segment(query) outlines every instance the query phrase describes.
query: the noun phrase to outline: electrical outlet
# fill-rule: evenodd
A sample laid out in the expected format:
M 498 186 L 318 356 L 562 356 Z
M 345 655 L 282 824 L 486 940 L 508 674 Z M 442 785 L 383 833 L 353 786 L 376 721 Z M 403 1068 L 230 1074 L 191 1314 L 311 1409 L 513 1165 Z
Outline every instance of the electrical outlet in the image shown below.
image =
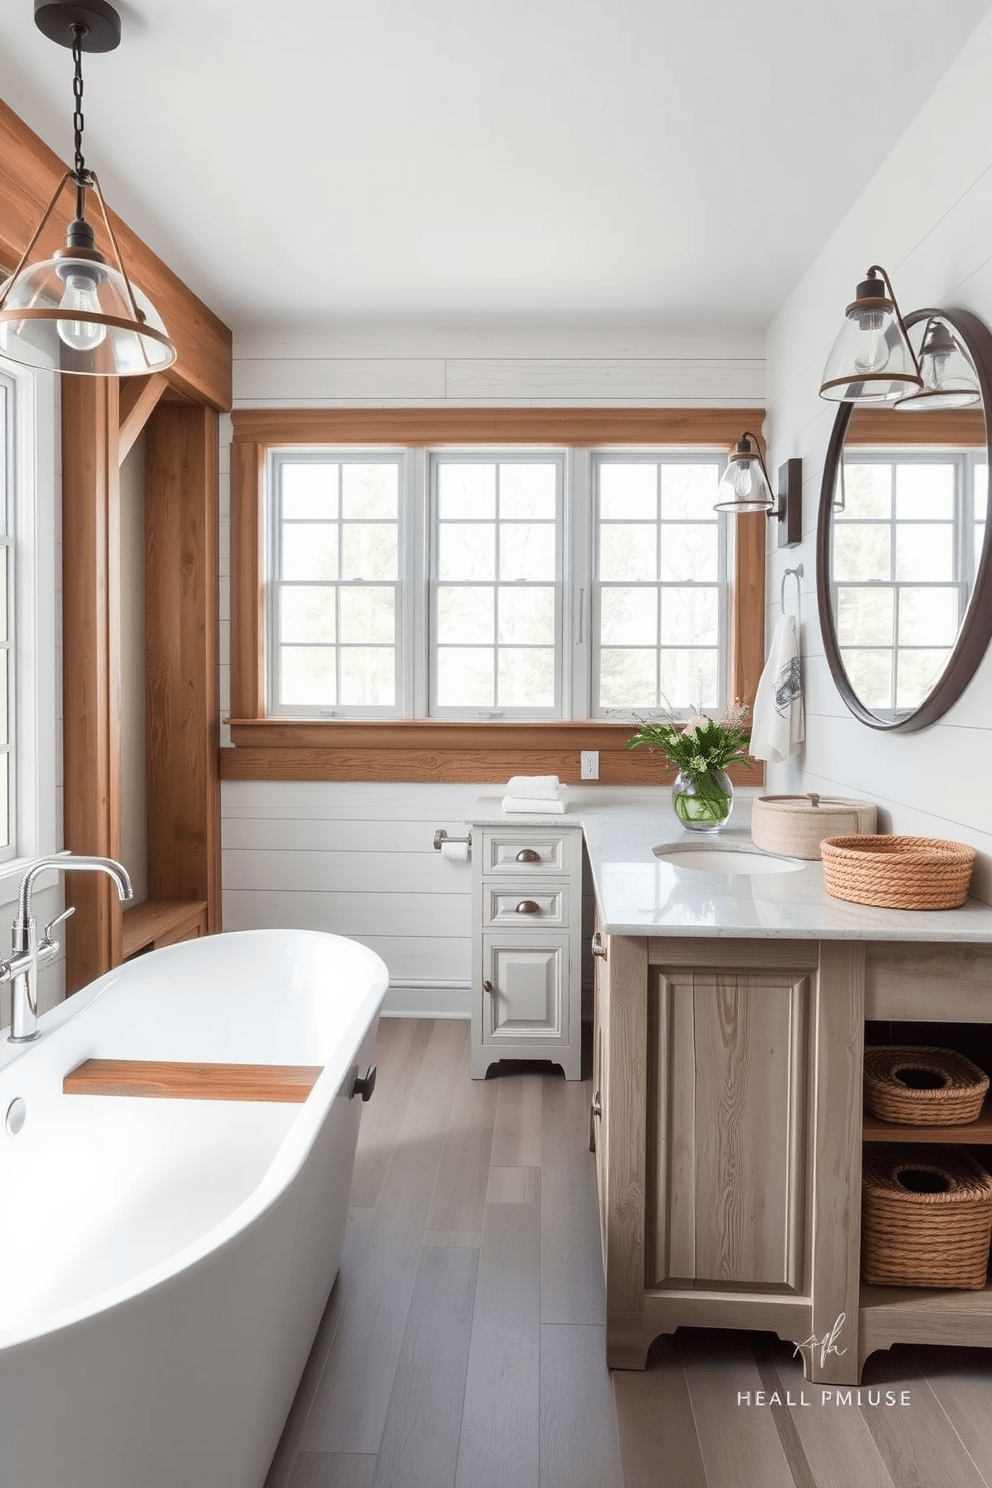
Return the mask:
M 580 779 L 585 780 L 597 780 L 599 776 L 599 751 L 581 751 L 580 756 Z

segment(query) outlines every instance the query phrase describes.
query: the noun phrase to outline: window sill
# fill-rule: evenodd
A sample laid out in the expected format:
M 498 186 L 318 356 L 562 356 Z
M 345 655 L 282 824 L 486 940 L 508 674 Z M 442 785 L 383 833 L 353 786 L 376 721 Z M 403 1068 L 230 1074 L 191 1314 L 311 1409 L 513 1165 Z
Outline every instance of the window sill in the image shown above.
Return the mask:
M 235 748 L 219 750 L 221 780 L 333 780 L 429 783 L 504 783 L 511 774 L 556 774 L 565 784 L 637 785 L 670 783 L 676 772 L 656 753 L 643 748 L 628 751 L 625 744 L 634 730 L 634 724 L 585 721 L 474 723 L 429 720 L 368 722 L 269 719 L 227 719 Z M 764 764 L 755 760 L 753 768 L 734 764 L 728 772 L 735 785 L 761 786 L 764 782 Z M 580 782 L 579 752 L 589 750 L 600 753 L 598 781 Z

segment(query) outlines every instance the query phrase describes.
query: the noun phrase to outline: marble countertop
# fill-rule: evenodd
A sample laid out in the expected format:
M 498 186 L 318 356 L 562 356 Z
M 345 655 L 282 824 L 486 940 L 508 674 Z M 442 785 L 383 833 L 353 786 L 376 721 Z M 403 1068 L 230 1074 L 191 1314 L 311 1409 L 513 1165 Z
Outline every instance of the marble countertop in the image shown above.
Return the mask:
M 750 875 L 717 873 L 677 865 L 677 854 L 667 861 L 655 855 L 653 848 L 673 844 L 756 851 L 750 837 L 750 800 L 737 799 L 731 824 L 716 836 L 685 831 L 678 825 L 667 796 L 658 799 L 657 809 L 570 801 L 564 815 L 504 815 L 498 797 L 480 799 L 467 819 L 474 825 L 582 827 L 604 930 L 609 934 L 778 938 L 853 939 L 931 943 L 945 941 L 992 943 L 992 907 L 970 898 L 957 910 L 915 911 L 874 908 L 837 899 L 825 893 L 821 861 L 809 861 L 797 870 Z

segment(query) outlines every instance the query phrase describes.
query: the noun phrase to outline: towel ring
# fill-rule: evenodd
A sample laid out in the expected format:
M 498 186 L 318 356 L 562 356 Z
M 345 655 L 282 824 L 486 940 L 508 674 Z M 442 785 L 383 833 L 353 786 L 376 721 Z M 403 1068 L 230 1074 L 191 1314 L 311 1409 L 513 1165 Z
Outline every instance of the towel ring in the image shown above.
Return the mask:
M 799 619 L 801 614 L 801 580 L 804 574 L 804 567 L 801 563 L 793 568 L 786 568 L 783 573 L 781 587 L 780 606 L 783 614 L 785 614 L 786 592 L 786 584 L 788 577 L 793 576 L 796 582 L 797 611 L 796 618 Z

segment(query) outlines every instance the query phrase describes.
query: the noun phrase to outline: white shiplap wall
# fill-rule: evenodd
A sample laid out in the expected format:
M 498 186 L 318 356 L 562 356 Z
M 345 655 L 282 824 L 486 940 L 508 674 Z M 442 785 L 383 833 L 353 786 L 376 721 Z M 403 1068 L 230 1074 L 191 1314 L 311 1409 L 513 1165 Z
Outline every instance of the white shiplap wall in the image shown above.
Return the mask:
M 921 306 L 963 306 L 992 324 L 992 140 L 988 122 L 988 79 L 992 61 L 992 16 L 983 23 L 797 287 L 770 328 L 768 342 L 768 435 L 772 467 L 797 454 L 805 460 L 803 547 L 771 554 L 768 574 L 769 628 L 779 613 L 780 577 L 785 566 L 804 565 L 802 612 L 807 691 L 807 748 L 794 762 L 768 768 L 769 789 L 778 792 L 817 790 L 877 800 L 883 810 L 883 829 L 963 840 L 980 850 L 972 891 L 992 903 L 992 792 L 988 784 L 992 750 L 992 651 L 961 700 L 935 725 L 918 733 L 886 735 L 861 725 L 844 706 L 825 663 L 816 610 L 814 541 L 823 465 L 835 408 L 817 397 L 822 368 L 855 284 L 873 262 L 887 268 L 904 313 Z
M 494 794 L 494 786 L 472 785 L 226 782 L 222 789 L 223 911 L 225 929 L 280 925 L 320 928 L 356 937 L 381 954 L 392 976 L 389 1010 L 467 1015 L 470 968 L 470 866 L 443 861 L 431 846 L 435 827 L 462 836 L 465 814 L 479 794 Z M 325 334 L 252 335 L 235 337 L 234 407 L 484 406 L 764 406 L 763 333 L 745 331 L 691 333 L 505 330 L 363 331 L 345 329 Z M 221 716 L 229 708 L 229 420 L 221 429 Z M 640 789 L 634 796 L 661 805 L 667 792 Z M 508 757 L 507 777 L 516 772 Z

